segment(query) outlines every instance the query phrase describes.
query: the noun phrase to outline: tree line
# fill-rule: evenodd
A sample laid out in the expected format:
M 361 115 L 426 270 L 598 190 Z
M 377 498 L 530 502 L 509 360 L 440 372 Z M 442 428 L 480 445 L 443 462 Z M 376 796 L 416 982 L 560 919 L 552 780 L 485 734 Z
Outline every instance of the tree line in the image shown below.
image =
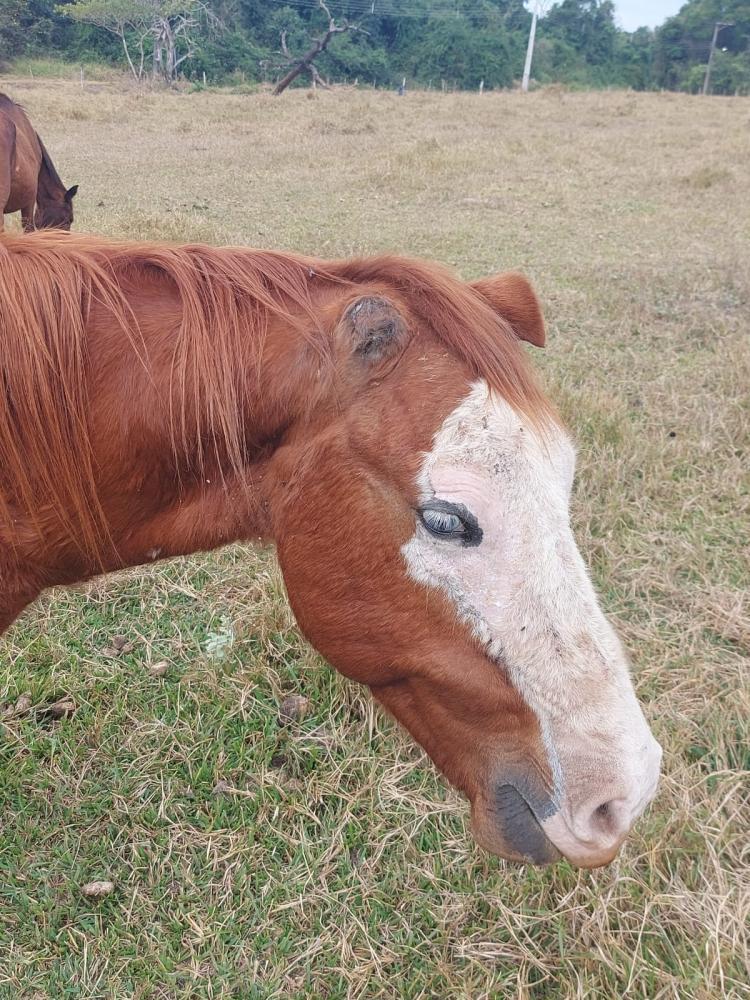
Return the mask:
M 346 82 L 379 87 L 395 87 L 405 78 L 412 86 L 457 89 L 512 87 L 521 75 L 532 16 L 523 0 L 324 0 L 193 0 L 0 0 L 0 64 L 25 56 L 54 56 L 77 61 L 102 61 L 125 66 L 136 78 L 157 77 L 171 83 L 181 76 L 197 83 L 280 82 L 301 65 L 292 82 Z M 557 0 L 539 21 L 531 78 L 540 84 L 557 82 L 572 86 L 701 91 L 715 26 L 720 23 L 711 70 L 711 92 L 719 94 L 750 94 L 750 0 L 687 0 L 679 12 L 654 31 L 644 27 L 630 33 L 617 27 L 613 0 Z M 300 65 L 313 49 L 314 57 Z

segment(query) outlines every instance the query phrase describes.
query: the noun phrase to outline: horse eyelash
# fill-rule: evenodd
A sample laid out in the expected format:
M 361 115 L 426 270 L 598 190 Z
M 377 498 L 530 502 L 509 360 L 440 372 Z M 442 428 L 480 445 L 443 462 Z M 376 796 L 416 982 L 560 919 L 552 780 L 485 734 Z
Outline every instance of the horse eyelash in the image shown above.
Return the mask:
M 475 515 L 462 504 L 451 503 L 435 498 L 427 501 L 416 510 L 420 522 L 433 537 L 441 537 L 431 530 L 424 517 L 425 511 L 429 510 L 458 517 L 463 525 L 464 534 L 445 534 L 444 538 L 458 538 L 463 546 L 470 547 L 478 545 L 482 541 L 483 533 Z

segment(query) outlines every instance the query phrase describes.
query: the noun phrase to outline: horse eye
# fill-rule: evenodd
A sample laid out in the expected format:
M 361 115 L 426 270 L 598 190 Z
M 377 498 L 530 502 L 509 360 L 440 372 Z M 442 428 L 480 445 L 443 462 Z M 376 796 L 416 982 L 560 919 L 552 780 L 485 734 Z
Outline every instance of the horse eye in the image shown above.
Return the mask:
M 465 525 L 461 518 L 455 513 L 429 508 L 419 510 L 420 517 L 423 524 L 431 534 L 440 537 L 462 537 L 465 533 Z
M 462 546 L 477 546 L 482 542 L 483 532 L 474 514 L 461 504 L 445 501 L 434 497 L 427 505 L 417 510 L 418 516 L 424 528 L 434 537 L 441 539 L 459 539 Z

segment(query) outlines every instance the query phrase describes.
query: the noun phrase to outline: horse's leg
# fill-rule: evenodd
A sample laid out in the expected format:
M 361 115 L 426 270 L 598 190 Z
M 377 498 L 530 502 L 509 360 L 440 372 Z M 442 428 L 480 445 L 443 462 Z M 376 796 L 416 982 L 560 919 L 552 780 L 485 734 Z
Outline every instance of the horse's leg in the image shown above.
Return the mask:
M 34 216 L 35 204 L 32 202 L 30 206 L 26 206 L 21 209 L 22 225 L 24 232 L 29 232 L 34 231 L 35 227 L 34 222 Z
M 0 116 L 0 146 L 8 150 L 7 155 L 0 155 L 0 232 L 4 231 L 4 212 L 9 210 L 13 179 L 12 170 L 13 151 L 15 142 L 15 127 L 5 119 Z

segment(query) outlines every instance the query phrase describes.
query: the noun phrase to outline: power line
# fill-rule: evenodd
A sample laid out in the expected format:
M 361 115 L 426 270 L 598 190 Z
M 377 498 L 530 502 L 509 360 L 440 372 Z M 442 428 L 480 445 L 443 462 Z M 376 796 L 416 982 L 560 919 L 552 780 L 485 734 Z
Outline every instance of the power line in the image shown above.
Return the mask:
M 452 17 L 461 16 L 455 8 L 450 9 L 445 7 L 423 8 L 387 7 L 384 3 L 375 4 L 364 2 L 350 2 L 345 5 L 346 12 L 362 16 L 372 15 L 380 17 L 429 17 L 433 16 Z M 310 9 L 320 10 L 318 3 L 314 0 L 273 0 L 271 1 L 281 5 Z
M 379 17 L 423 19 L 459 19 L 469 16 L 467 12 L 461 9 L 454 3 L 448 3 L 441 5 L 428 5 L 421 7 L 402 5 L 395 5 L 387 0 L 350 0 L 337 6 L 344 8 L 347 14 L 353 14 L 359 17 L 370 15 Z M 272 0 L 275 4 L 308 10 L 320 10 L 317 0 Z M 472 19 L 494 20 L 502 18 L 502 11 L 486 9 L 471 12 Z M 344 9 L 338 16 L 344 16 Z

